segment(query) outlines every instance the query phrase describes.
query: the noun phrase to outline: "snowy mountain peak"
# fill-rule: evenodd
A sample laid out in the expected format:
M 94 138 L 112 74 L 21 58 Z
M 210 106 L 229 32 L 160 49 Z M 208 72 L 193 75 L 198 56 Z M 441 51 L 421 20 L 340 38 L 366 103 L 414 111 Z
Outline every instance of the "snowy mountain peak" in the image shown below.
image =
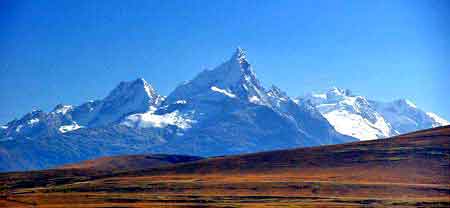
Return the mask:
M 81 116 L 77 116 L 81 122 L 82 125 L 87 123 L 90 126 L 102 126 L 112 122 L 116 122 L 125 116 L 135 113 L 141 113 L 146 112 L 153 107 L 158 106 L 164 98 L 155 91 L 151 85 L 147 83 L 143 78 L 139 78 L 135 80 L 120 82 L 118 86 L 112 90 L 106 98 L 96 103 L 87 103 L 81 106 L 80 105 Z
M 390 125 L 386 122 L 380 114 L 374 110 L 370 102 L 365 97 L 352 94 L 350 90 L 341 88 L 333 87 L 324 93 L 310 94 L 300 99 L 302 99 L 311 102 L 320 112 L 334 127 L 337 131 L 343 134 L 355 137 L 362 140 L 375 139 L 382 137 L 391 136 L 392 134 Z
M 146 96 L 150 99 L 155 98 L 158 96 L 156 92 L 150 84 L 146 82 L 143 78 L 138 78 L 138 79 L 131 81 L 124 81 L 120 82 L 118 86 L 110 92 L 110 94 L 104 99 L 107 100 L 111 100 L 116 99 L 120 97 L 132 94 L 141 94 L 142 96 Z
M 236 60 L 241 64 L 248 64 L 248 62 L 246 58 L 246 54 L 245 50 L 239 47 L 238 46 L 235 52 L 232 57 L 232 60 Z
M 448 124 L 447 121 L 433 114 L 427 113 L 421 110 L 412 102 L 406 99 L 400 99 L 390 102 L 381 102 L 369 100 L 362 96 L 352 94 L 350 90 L 334 87 L 324 93 L 310 94 L 300 99 L 311 101 L 316 107 L 340 133 L 356 137 L 362 140 L 383 138 L 413 131 L 440 126 Z
M 239 47 L 238 47 L 228 62 L 230 66 L 229 70 L 232 70 L 236 72 L 236 75 L 242 75 L 251 76 L 255 77 L 256 76 L 247 58 L 247 54 L 245 50 Z
M 230 59 L 212 70 L 206 70 L 197 75 L 194 79 L 179 86 L 168 96 L 167 101 L 169 103 L 173 103 L 179 100 L 190 100 L 195 98 L 202 99 L 221 99 L 238 98 L 242 100 L 247 100 L 251 102 L 261 104 L 265 102 L 265 90 L 256 77 L 256 75 L 248 61 L 247 56 L 244 50 L 239 47 L 233 54 Z

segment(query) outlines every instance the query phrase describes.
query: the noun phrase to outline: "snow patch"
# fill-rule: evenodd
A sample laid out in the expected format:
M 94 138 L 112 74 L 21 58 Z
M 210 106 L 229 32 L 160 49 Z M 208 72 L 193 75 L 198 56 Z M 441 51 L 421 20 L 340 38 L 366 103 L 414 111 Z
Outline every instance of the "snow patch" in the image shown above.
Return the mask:
M 322 93 L 323 94 L 318 93 L 320 94 L 313 94 L 310 96 L 317 98 L 326 99 L 327 97 L 327 95 Z
M 257 104 L 261 103 L 261 100 L 256 96 L 251 96 L 249 99 L 249 101 L 255 104 Z
M 448 125 L 450 125 L 450 122 L 446 120 L 431 112 L 430 112 L 425 113 L 437 123 L 432 125 L 434 126 L 433 127 L 443 126 Z
M 18 125 L 15 130 L 16 132 L 20 132 L 21 128 L 22 130 L 23 125 Z
M 417 107 L 414 103 L 409 100 L 405 99 L 405 103 L 409 106 L 413 108 L 417 108 Z
M 357 114 L 355 114 L 345 111 L 332 111 L 329 113 L 323 115 L 337 131 L 343 134 L 347 135 L 352 136 L 361 140 L 370 140 L 377 139 L 386 135 L 389 135 L 390 128 L 386 123 L 383 118 L 379 117 L 378 116 L 376 124 L 371 123 L 366 119 Z
M 64 105 L 59 108 L 55 110 L 55 113 L 63 114 L 63 115 L 67 113 L 68 111 L 73 109 L 73 106 L 69 105 Z
M 178 100 L 174 103 L 177 104 L 187 104 L 187 101 L 185 100 Z
M 127 126 L 131 127 L 146 128 L 150 127 L 161 128 L 167 127 L 169 125 L 173 125 L 178 127 L 182 129 L 186 129 L 191 128 L 191 124 L 196 122 L 195 121 L 187 118 L 185 118 L 176 111 L 170 113 L 159 115 L 155 114 L 151 111 L 144 113 L 140 114 L 136 114 L 128 116 L 121 124 Z
M 74 124 L 67 125 L 63 125 L 59 127 L 59 131 L 62 133 L 64 133 L 76 130 L 84 127 L 80 126 L 75 122 L 72 123 Z
M 215 86 L 212 86 L 210 89 L 214 91 L 225 95 L 229 97 L 234 98 L 237 96 L 227 90 L 222 89 Z
M 38 118 L 34 118 L 30 120 L 27 122 L 29 125 L 32 125 L 39 122 L 40 120 Z

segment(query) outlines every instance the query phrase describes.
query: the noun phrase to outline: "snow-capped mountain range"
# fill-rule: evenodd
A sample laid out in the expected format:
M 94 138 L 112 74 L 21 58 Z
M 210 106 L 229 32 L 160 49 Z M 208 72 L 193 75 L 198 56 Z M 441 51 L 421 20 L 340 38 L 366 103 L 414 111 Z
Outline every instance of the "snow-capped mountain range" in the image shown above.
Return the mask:
M 354 96 L 346 91 L 336 89 L 325 94 L 313 94 L 294 100 L 276 86 L 265 88 L 257 78 L 243 50 L 238 48 L 229 60 L 215 68 L 201 72 L 195 78 L 180 85 L 166 97 L 159 95 L 153 87 L 143 79 L 122 82 L 103 99 L 87 102 L 79 106 L 65 105 L 57 105 L 51 112 L 33 111 L 0 127 L 0 171 L 38 169 L 104 156 L 127 154 L 152 153 L 183 154 L 203 156 L 214 156 L 299 147 L 341 143 L 366 139 L 372 139 L 445 124 L 444 120 L 433 114 L 411 109 L 406 106 L 385 104 L 371 101 L 359 96 Z
M 441 126 L 449 125 L 449 122 L 433 113 L 423 111 L 410 101 L 405 99 L 401 99 L 390 102 L 381 102 L 368 99 L 362 96 L 352 94 L 351 90 L 338 88 L 335 87 L 324 93 L 311 93 L 297 99 L 300 102 L 309 102 L 315 106 L 322 114 L 334 127 L 337 131 L 343 134 L 355 137 L 361 140 L 368 140 L 388 137 L 424 129 Z
M 1 127 L 0 133 L 0 140 L 11 140 L 15 138 L 30 139 L 61 134 L 82 128 L 89 127 L 99 127 L 111 124 L 121 119 L 125 115 L 141 112 L 147 112 L 154 106 L 160 105 L 164 98 L 156 93 L 152 87 L 143 79 L 139 79 L 129 82 L 121 82 L 108 96 L 101 100 L 91 101 L 85 103 L 79 106 L 66 105 L 58 104 L 51 112 L 47 113 L 37 110 L 27 114 L 19 120 L 14 120 Z

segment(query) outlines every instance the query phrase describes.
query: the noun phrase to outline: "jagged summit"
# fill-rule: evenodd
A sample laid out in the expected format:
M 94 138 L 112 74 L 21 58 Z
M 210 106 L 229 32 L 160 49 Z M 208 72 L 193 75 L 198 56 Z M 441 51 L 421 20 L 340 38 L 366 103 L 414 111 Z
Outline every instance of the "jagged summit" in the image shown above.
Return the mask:
M 257 81 L 255 72 L 253 70 L 247 58 L 247 55 L 244 49 L 238 47 L 234 53 L 229 60 L 220 66 L 215 68 L 213 71 L 215 71 L 218 73 L 224 73 L 228 77 L 234 78 L 236 79 L 232 81 L 237 81 L 243 78 L 248 81 Z
M 231 59 L 233 60 L 237 60 L 244 68 L 247 68 L 249 64 L 247 60 L 246 54 L 245 50 L 239 47 L 237 47 L 237 48 L 234 54 L 233 54 Z
M 177 87 L 167 98 L 167 103 L 173 103 L 179 100 L 184 100 L 199 99 L 203 98 L 208 99 L 220 99 L 221 97 L 225 99 L 233 98 L 258 103 L 265 103 L 265 90 L 256 76 L 247 58 L 245 51 L 238 47 L 229 60 L 223 63 L 217 67 L 211 70 L 206 70 L 202 72 L 193 79 Z
M 158 96 L 156 92 L 153 87 L 142 78 L 138 78 L 138 79 L 130 81 L 123 81 L 119 83 L 117 87 L 113 89 L 105 99 L 106 100 L 111 100 L 119 98 L 117 97 L 141 94 L 142 96 L 146 96 L 150 99 L 153 99 Z

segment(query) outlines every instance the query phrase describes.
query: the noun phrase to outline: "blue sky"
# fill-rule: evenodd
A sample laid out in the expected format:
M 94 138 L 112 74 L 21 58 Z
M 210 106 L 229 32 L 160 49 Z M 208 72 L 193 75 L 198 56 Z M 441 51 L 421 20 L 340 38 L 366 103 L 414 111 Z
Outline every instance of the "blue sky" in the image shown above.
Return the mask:
M 166 95 L 183 81 L 191 79 L 204 68 L 212 68 L 230 57 L 237 45 L 245 48 L 259 78 L 266 85 L 275 84 L 292 96 L 302 95 L 307 92 L 324 90 L 334 86 L 348 88 L 358 94 L 384 101 L 400 98 L 410 99 L 423 109 L 435 112 L 450 120 L 450 1 L 393 0 L 381 1 L 213 1 L 39 1 L 2 0 L 0 4 L 0 122 L 4 123 L 33 109 L 51 110 L 57 103 L 79 104 L 87 100 L 102 98 L 121 81 L 143 77 L 155 87 L 161 94 Z

